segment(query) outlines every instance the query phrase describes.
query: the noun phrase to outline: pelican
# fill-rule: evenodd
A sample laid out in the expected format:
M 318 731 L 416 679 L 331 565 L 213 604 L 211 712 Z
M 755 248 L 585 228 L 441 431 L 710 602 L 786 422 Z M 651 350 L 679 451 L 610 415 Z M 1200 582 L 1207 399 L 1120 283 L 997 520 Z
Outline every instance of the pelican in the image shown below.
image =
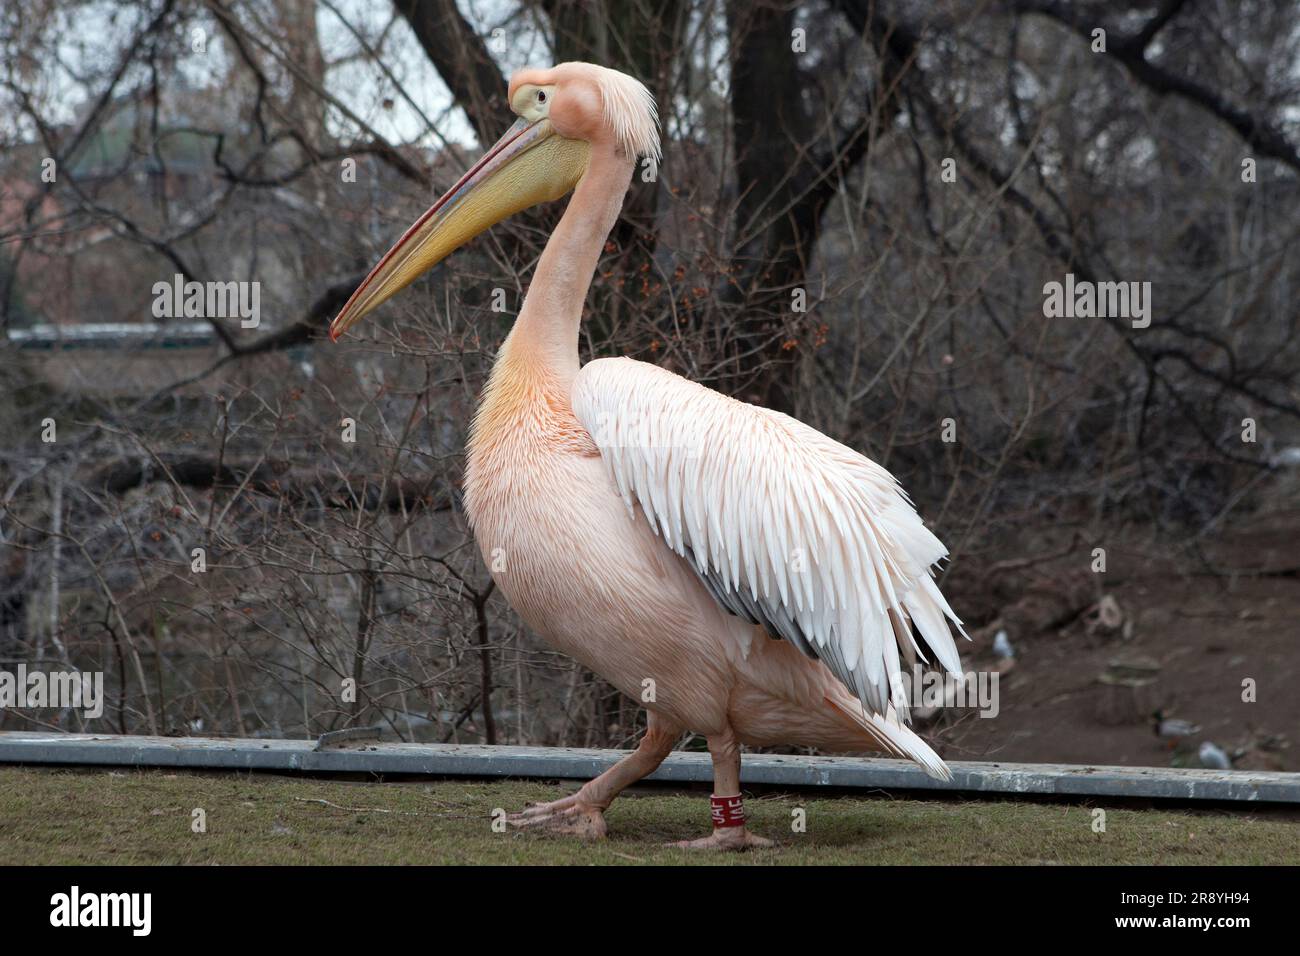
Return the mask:
M 640 158 L 660 159 L 658 120 L 653 95 L 635 78 L 597 65 L 573 62 L 514 74 L 507 95 L 516 121 L 495 145 L 406 231 L 363 281 L 330 326 L 333 341 L 421 274 L 490 226 L 526 208 L 573 194 L 538 263 L 514 326 L 501 346 L 470 429 L 463 497 L 470 525 L 498 587 L 526 624 L 548 643 L 647 706 L 647 730 L 635 750 L 570 796 L 525 808 L 507 818 L 517 828 L 543 827 L 596 839 L 607 834 L 604 813 L 619 793 L 657 768 L 686 730 L 705 735 L 714 771 L 710 835 L 680 846 L 739 850 L 771 843 L 746 829 L 740 784 L 741 745 L 802 745 L 834 751 L 880 751 L 914 760 L 934 777 L 950 776 L 944 761 L 909 728 L 901 662 L 931 661 L 956 674 L 961 664 L 948 622 L 962 626 L 934 582 L 933 567 L 947 552 L 885 468 L 789 416 L 730 398 L 651 364 L 620 357 L 579 363 L 579 325 L 594 271 Z

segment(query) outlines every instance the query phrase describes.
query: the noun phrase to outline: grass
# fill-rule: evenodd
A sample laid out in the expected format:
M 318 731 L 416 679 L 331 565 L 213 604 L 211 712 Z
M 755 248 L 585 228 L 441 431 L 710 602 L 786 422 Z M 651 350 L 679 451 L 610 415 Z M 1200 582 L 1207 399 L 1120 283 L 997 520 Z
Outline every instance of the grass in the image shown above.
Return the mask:
M 740 855 L 702 854 L 662 846 L 667 841 L 704 835 L 709 825 L 706 795 L 654 789 L 623 796 L 609 811 L 610 839 L 596 845 L 544 834 L 494 833 L 490 813 L 562 794 L 561 786 L 530 782 L 365 783 L 264 775 L 136 771 L 53 770 L 0 767 L 0 864 L 870 864 L 1255 864 L 1300 862 L 1300 821 L 1237 811 L 1195 812 L 1136 809 L 1106 809 L 1106 833 L 1092 832 L 1093 810 L 1085 806 L 1007 801 L 954 802 L 862 797 L 809 798 L 805 795 L 750 797 L 745 801 L 755 832 L 777 840 L 777 848 Z M 206 833 L 191 832 L 192 810 L 206 812 Z M 792 833 L 793 810 L 806 810 L 806 833 Z

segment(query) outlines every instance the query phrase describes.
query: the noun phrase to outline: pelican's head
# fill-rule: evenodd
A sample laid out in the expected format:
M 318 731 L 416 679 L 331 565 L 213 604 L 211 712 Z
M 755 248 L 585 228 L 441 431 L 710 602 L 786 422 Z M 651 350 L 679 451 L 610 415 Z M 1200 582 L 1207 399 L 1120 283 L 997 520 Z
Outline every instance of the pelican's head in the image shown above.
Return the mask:
M 526 69 L 514 75 L 509 86 L 509 104 L 518 119 L 446 194 L 436 201 L 404 234 L 371 271 L 330 325 L 330 336 L 333 340 L 401 289 L 487 228 L 528 207 L 561 198 L 575 187 L 586 169 L 593 149 L 611 149 L 629 159 L 659 155 L 658 123 L 653 97 L 642 83 L 620 72 L 586 63 L 571 62 L 548 69 Z

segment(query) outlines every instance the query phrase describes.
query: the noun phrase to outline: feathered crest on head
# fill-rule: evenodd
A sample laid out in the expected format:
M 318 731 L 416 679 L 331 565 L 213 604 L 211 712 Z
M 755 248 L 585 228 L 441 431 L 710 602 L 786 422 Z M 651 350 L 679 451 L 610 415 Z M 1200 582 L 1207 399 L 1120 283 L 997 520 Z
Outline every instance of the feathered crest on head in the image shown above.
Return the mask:
M 658 114 L 654 97 L 645 85 L 631 76 L 615 70 L 601 67 L 598 84 L 602 96 L 605 120 L 613 130 L 620 148 L 631 157 L 650 157 L 657 164 L 661 158 Z

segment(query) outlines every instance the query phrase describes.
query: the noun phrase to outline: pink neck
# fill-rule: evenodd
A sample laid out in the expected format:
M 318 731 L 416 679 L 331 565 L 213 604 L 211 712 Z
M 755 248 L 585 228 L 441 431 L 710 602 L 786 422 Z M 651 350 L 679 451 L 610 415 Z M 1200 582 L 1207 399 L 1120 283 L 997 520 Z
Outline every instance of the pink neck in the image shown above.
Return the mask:
M 542 366 L 566 389 L 579 369 L 578 340 L 583 307 L 601 251 L 621 209 L 635 162 L 618 154 L 610 143 L 591 143 L 591 159 L 559 223 L 543 251 L 519 315 L 503 349 L 518 350 Z

